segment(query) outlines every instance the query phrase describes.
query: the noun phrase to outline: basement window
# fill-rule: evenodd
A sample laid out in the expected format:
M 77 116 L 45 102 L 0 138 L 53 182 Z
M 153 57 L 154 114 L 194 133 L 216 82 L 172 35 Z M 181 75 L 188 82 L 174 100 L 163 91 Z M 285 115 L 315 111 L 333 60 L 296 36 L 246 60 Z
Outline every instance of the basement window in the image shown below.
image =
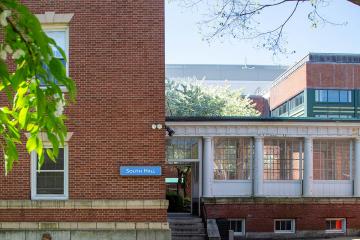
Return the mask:
M 229 230 L 232 230 L 234 232 L 234 236 L 243 236 L 245 233 L 245 220 L 243 219 L 229 219 Z
M 326 232 L 333 233 L 345 233 L 346 229 L 346 219 L 342 218 L 336 218 L 332 219 L 326 219 Z
M 293 219 L 275 219 L 274 222 L 274 232 L 277 233 L 295 233 L 295 220 Z

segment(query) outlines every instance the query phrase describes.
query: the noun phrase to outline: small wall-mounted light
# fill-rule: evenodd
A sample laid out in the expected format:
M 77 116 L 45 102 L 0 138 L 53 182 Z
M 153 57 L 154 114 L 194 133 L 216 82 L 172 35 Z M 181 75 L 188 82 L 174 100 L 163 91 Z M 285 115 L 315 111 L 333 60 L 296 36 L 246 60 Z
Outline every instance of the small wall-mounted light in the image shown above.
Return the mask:
M 158 129 L 159 129 L 159 130 L 163 128 L 162 124 L 158 123 L 154 123 L 153 125 L 152 123 L 152 129 L 155 129 L 153 130 Z

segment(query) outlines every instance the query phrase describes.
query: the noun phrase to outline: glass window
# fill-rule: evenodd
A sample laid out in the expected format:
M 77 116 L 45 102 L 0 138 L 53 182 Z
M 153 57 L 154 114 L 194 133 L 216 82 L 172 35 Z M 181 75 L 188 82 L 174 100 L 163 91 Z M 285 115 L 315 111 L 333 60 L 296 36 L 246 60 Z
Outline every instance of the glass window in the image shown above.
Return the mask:
M 167 145 L 166 146 L 166 154 L 167 160 L 196 159 L 198 159 L 198 138 L 186 137 L 171 137 L 166 140 Z
M 294 233 L 295 231 L 295 220 L 293 219 L 276 219 L 278 220 L 274 220 L 274 232 L 277 233 Z
M 315 139 L 313 143 L 313 162 L 314 180 L 350 180 L 350 156 L 351 156 L 350 152 L 351 140 L 335 139 Z
M 351 102 L 352 99 L 351 95 L 351 91 L 345 90 L 341 90 L 340 93 L 340 102 L 344 103 L 348 103 Z
M 67 158 L 66 149 L 60 147 L 59 152 L 55 162 L 50 159 L 47 154 L 44 148 L 44 162 L 40 170 L 38 167 L 38 161 L 36 153 L 32 153 L 32 164 L 33 168 L 32 179 L 33 184 L 32 187 L 32 197 L 36 199 L 36 198 L 40 198 L 49 199 L 47 198 L 67 197 Z
M 339 90 L 328 90 L 328 102 L 339 102 Z
M 346 220 L 344 219 L 338 218 L 340 219 L 326 219 L 326 231 L 331 232 L 345 232 L 346 228 Z
M 321 102 L 340 103 L 348 103 L 352 102 L 352 91 L 350 90 L 315 90 L 315 101 L 317 102 Z
M 239 219 L 231 220 L 233 219 L 229 220 L 229 230 L 233 230 L 235 236 L 243 235 L 245 231 L 244 232 L 245 224 L 245 220 L 237 220 Z
M 264 143 L 264 180 L 301 180 L 300 171 L 300 165 L 303 158 L 302 140 L 298 139 L 275 139 L 265 138 Z
M 304 94 L 303 92 L 299 94 L 293 98 L 289 101 L 289 108 L 290 110 L 295 108 L 303 104 L 304 100 Z
M 250 165 L 252 161 L 253 151 L 252 142 L 251 138 L 216 138 L 215 141 L 214 173 L 214 180 L 246 180 L 250 179 L 251 174 L 250 173 Z
M 57 28 L 53 29 L 44 29 L 44 31 L 48 37 L 52 38 L 57 44 L 64 52 L 66 55 L 68 51 L 68 33 L 66 28 L 56 29 Z M 68 71 L 68 67 L 67 60 L 63 58 L 62 54 L 60 52 L 56 47 L 52 47 L 52 51 L 53 51 L 55 57 L 59 59 L 63 64 L 66 69 L 67 73 Z M 56 79 L 52 80 L 56 83 Z M 69 57 L 67 56 L 66 56 L 67 58 Z
M 315 101 L 318 102 L 325 102 L 329 101 L 326 99 L 328 99 L 327 94 L 327 90 L 315 90 Z

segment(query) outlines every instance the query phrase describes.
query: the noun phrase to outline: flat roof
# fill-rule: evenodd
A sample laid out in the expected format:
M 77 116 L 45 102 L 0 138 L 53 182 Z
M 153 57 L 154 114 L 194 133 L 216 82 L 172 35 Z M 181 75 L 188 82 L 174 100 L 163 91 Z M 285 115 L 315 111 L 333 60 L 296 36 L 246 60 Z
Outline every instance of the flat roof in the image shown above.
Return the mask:
M 224 80 L 233 81 L 267 81 L 271 82 L 275 79 L 287 69 L 287 66 L 275 65 L 231 65 L 209 64 L 166 64 L 165 69 L 165 76 L 170 79 L 178 79 L 195 78 L 199 80 L 205 79 L 211 81 L 226 81 Z

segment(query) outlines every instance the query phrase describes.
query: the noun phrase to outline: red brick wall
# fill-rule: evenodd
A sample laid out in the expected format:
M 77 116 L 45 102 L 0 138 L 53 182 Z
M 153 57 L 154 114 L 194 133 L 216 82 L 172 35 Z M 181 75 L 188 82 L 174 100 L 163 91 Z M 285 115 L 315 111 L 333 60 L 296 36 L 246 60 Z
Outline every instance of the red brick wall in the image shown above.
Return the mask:
M 346 218 L 347 228 L 353 228 L 360 229 L 360 220 L 358 217 L 360 213 L 360 204 L 275 204 L 259 204 L 229 204 L 205 205 L 208 220 L 209 219 L 225 218 L 228 219 L 232 218 L 245 219 L 246 221 L 246 232 L 273 232 L 274 227 L 273 219 L 296 219 L 296 231 L 309 230 L 325 230 L 325 218 Z
M 287 100 L 295 96 L 306 88 L 307 65 L 308 64 L 304 64 L 293 72 L 287 78 L 283 80 L 275 86 L 270 89 L 270 109 L 272 110 L 280 105 Z
M 308 63 L 307 66 L 307 88 L 332 88 L 349 89 L 360 88 L 360 64 L 340 64 Z
M 120 165 L 160 165 L 165 167 L 164 130 L 152 130 L 151 123 L 164 123 L 164 0 L 114 1 L 89 1 L 81 0 L 33 1 L 23 1 L 34 13 L 42 14 L 49 10 L 58 13 L 75 13 L 69 25 L 70 54 L 69 59 L 70 63 L 69 68 L 70 76 L 76 81 L 78 93 L 76 103 L 66 109 L 69 131 L 74 133 L 69 143 L 69 199 L 165 199 L 165 185 L 163 177 L 120 177 L 119 172 Z M 0 199 L 30 199 L 30 156 L 24 153 L 8 177 L 3 176 L 3 163 L 0 168 Z M 165 221 L 165 214 L 161 215 Z

